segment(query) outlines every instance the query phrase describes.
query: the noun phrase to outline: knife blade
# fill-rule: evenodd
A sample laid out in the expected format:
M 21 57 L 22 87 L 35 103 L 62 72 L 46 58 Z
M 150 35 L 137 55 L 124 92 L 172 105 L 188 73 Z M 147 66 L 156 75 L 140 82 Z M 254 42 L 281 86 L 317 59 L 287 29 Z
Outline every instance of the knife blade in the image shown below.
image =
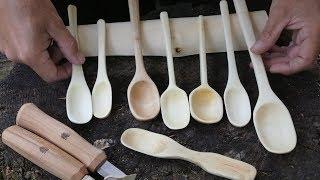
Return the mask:
M 2 133 L 2 142 L 24 157 L 32 162 L 38 166 L 42 168 L 61 179 L 65 179 L 76 180 L 80 179 L 85 180 L 92 180 L 93 178 L 87 175 L 88 173 L 87 169 L 83 163 L 73 157 L 51 143 L 38 136 L 31 132 L 20 127 L 16 125 L 8 128 Z
M 33 104 L 29 103 L 23 105 L 18 112 L 16 119 L 16 124 L 38 135 L 57 146 L 77 159 L 85 165 L 92 172 L 97 172 L 104 177 L 108 179 L 109 178 L 118 179 L 125 178 L 130 180 L 134 180 L 136 175 L 135 174 L 128 176 L 116 167 L 109 162 L 106 155 L 102 150 L 95 147 L 88 142 L 72 129 L 60 122 L 46 114 Z

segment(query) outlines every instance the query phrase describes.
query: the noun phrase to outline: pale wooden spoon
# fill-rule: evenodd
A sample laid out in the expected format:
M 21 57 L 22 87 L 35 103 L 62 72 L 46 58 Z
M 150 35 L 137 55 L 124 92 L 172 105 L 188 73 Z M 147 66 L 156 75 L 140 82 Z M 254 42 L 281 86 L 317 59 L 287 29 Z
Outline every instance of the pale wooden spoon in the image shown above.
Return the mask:
M 106 66 L 106 52 L 105 54 L 106 48 L 106 24 L 104 20 L 100 19 L 97 23 L 98 41 L 98 52 L 99 50 L 98 59 L 98 70 L 97 77 L 92 93 L 93 113 L 95 117 L 100 118 L 104 118 L 108 116 L 111 111 L 112 105 L 112 90 L 110 82 L 107 75 Z
M 189 96 L 190 108 L 191 114 L 193 118 L 199 122 L 207 124 L 217 123 L 222 119 L 223 115 L 223 102 L 221 97 L 214 89 L 209 86 L 207 78 L 207 72 L 206 55 L 205 38 L 204 23 L 203 16 L 199 16 L 199 25 L 200 53 L 199 51 L 200 57 L 200 61 L 201 81 L 201 85 L 197 88 L 192 91 Z
M 161 111 L 163 120 L 166 126 L 171 129 L 183 129 L 189 124 L 190 120 L 190 113 L 189 108 L 188 97 L 185 91 L 177 87 L 175 77 L 173 60 L 172 51 L 172 42 L 171 38 L 169 20 L 167 12 L 161 12 L 160 17 L 162 24 L 164 35 L 166 47 L 167 56 L 167 60 L 169 79 L 169 85 L 168 87 L 161 96 L 160 102 L 161 106 Z
M 224 93 L 224 97 L 226 113 L 231 124 L 238 127 L 242 127 L 246 125 L 250 121 L 251 117 L 251 108 L 249 96 L 241 83 L 238 74 L 235 59 L 233 43 L 233 37 L 231 29 L 230 21 L 229 12 L 227 1 L 223 0 L 220 3 L 220 7 L 224 29 L 224 32 L 226 43 L 229 73 L 228 71 L 228 80 L 226 88 Z
M 68 88 L 66 98 L 66 104 L 67 114 L 70 121 L 77 124 L 84 124 L 90 121 L 92 117 L 92 103 L 90 89 L 89 89 L 84 76 L 82 66 L 80 65 L 72 65 L 72 74 L 71 81 Z M 77 15 L 77 8 L 72 5 L 68 5 L 68 13 L 70 28 L 70 32 L 79 43 L 78 38 Z
M 128 0 L 133 33 L 134 35 L 134 46 L 136 67 L 136 71 L 134 77 L 129 86 L 127 92 L 128 101 L 131 112 L 136 119 L 144 121 L 152 119 L 157 116 L 160 110 L 159 93 L 156 85 L 148 75 L 145 69 L 143 61 L 141 42 L 140 18 L 139 13 L 139 0 Z
M 206 152 L 198 152 L 187 148 L 170 138 L 164 135 L 155 133 L 141 129 L 136 128 L 132 128 L 127 130 L 122 134 L 121 139 L 121 143 L 128 148 L 141 153 L 152 156 L 160 158 L 175 159 L 180 159 L 188 161 L 195 164 L 199 166 L 204 170 L 209 173 L 227 178 L 234 179 L 246 179 L 244 180 L 254 179 L 256 175 L 256 169 L 251 165 L 244 162 L 227 157 L 219 154 Z
M 252 53 L 250 49 L 256 41 L 255 35 L 253 31 L 252 24 L 249 15 L 247 6 L 245 0 L 234 0 L 234 3 L 239 20 L 240 24 L 249 52 L 252 62 L 258 86 L 259 91 L 259 95 L 257 103 L 254 109 L 253 116 L 253 120 L 258 137 L 263 146 L 269 151 L 273 153 L 281 154 L 291 152 L 295 147 L 297 142 L 297 138 L 295 129 L 292 120 L 291 116 L 288 110 L 281 100 L 275 95 L 270 86 L 268 79 L 261 56 L 256 54 Z

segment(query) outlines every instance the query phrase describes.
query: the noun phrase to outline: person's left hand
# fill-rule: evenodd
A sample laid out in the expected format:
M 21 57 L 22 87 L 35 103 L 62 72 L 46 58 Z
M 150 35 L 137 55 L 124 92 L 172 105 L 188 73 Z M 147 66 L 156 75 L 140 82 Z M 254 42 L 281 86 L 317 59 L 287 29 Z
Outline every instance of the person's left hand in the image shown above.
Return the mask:
M 317 63 L 315 63 L 320 51 L 320 0 L 273 0 L 270 10 L 269 19 L 259 39 L 251 49 L 251 51 L 257 54 L 262 54 L 267 71 L 268 70 L 272 73 L 278 73 L 288 75 L 312 68 Z M 284 28 L 293 31 L 292 41 L 288 46 L 282 47 L 276 46 L 275 44 Z

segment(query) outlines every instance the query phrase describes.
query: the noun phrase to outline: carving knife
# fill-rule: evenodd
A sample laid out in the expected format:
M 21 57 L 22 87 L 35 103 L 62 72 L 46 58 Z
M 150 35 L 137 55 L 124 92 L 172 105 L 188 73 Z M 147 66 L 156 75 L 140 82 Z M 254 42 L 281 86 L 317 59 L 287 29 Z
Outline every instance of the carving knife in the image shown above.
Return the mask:
M 105 154 L 102 150 L 95 147 L 88 142 L 77 133 L 73 130 L 67 126 L 53 118 L 49 116 L 42 111 L 33 104 L 29 103 L 22 106 L 18 112 L 16 120 L 16 124 L 38 135 L 52 143 L 71 155 L 77 159 L 85 165 L 92 172 L 97 172 L 104 177 L 108 179 L 108 178 L 119 179 L 123 178 L 127 180 L 131 180 L 135 179 L 136 175 L 127 175 L 120 170 L 109 162 Z
M 40 167 L 44 169 L 57 177 L 61 179 L 76 180 L 82 179 L 83 180 L 93 180 L 93 178 L 87 175 L 88 173 L 87 169 L 84 164 L 79 161 L 64 151 L 47 141 L 31 132 L 20 127 L 16 125 L 8 128 L 2 133 L 2 142 L 24 157 Z

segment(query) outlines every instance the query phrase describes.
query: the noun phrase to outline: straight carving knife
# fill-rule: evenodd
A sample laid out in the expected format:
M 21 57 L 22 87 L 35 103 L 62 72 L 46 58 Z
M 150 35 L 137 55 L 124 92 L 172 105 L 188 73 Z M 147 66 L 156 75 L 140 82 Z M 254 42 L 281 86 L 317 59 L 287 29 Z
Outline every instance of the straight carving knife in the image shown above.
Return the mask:
M 121 179 L 131 180 L 135 179 L 135 174 L 128 176 L 108 161 L 104 151 L 95 147 L 88 142 L 73 130 L 62 123 L 49 116 L 42 111 L 33 104 L 29 103 L 22 106 L 18 112 L 16 120 L 16 124 L 30 131 L 47 140 L 57 146 L 77 159 L 84 164 L 92 172 L 97 172 L 101 175 L 106 178 Z
M 2 133 L 2 142 L 24 157 L 40 167 L 44 169 L 57 177 L 61 179 L 74 180 L 80 180 L 78 179 L 87 180 L 93 180 L 93 178 L 87 175 L 88 173 L 87 169 L 84 164 L 56 146 L 44 139 L 27 130 L 26 130 L 16 125 L 8 128 Z

